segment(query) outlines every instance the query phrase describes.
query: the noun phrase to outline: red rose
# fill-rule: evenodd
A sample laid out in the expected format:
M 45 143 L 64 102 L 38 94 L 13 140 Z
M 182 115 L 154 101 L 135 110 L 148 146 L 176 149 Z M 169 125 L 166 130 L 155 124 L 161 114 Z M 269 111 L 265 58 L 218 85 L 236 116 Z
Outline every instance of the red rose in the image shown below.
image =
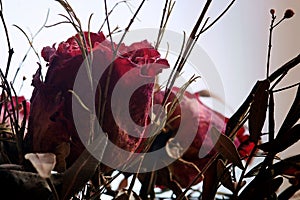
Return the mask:
M 91 69 L 95 75 L 99 71 L 104 70 L 101 77 L 93 77 L 92 81 L 99 80 L 101 81 L 92 83 L 102 91 L 97 90 L 95 102 L 95 110 L 98 111 L 98 118 L 103 113 L 101 128 L 106 132 L 110 140 L 116 145 L 130 152 L 134 152 L 141 141 L 145 131 L 143 129 L 136 130 L 129 126 L 127 130 L 134 130 L 129 134 L 125 130 L 120 128 L 120 124 L 126 128 L 127 120 L 131 120 L 144 127 L 148 122 L 148 118 L 155 75 L 161 72 L 163 68 L 169 67 L 167 60 L 161 59 L 158 51 L 153 48 L 149 42 L 145 41 L 135 43 L 129 46 L 122 44 L 115 55 L 113 51 L 117 46 L 106 39 L 102 33 L 90 33 L 91 46 L 87 45 L 88 52 L 93 52 L 93 59 Z M 40 72 L 38 71 L 34 77 L 32 84 L 35 88 L 31 98 L 32 107 L 29 122 L 29 133 L 26 139 L 26 143 L 31 147 L 28 151 L 39 152 L 52 152 L 58 154 L 57 149 L 61 143 L 71 144 L 70 154 L 67 159 L 68 165 L 72 164 L 84 149 L 83 143 L 88 141 L 89 131 L 84 134 L 77 132 L 73 119 L 72 104 L 72 95 L 68 90 L 73 90 L 73 86 L 79 69 L 84 61 L 80 47 L 78 43 L 79 35 L 70 38 L 65 42 L 59 43 L 57 50 L 54 45 L 51 47 L 45 47 L 42 51 L 42 55 L 45 61 L 49 62 L 49 67 L 44 82 L 40 80 Z M 147 84 L 139 86 L 131 96 L 128 108 L 117 106 L 113 108 L 116 111 L 113 113 L 111 105 L 112 97 L 113 92 L 117 83 L 121 83 L 121 90 L 126 92 L 127 87 L 132 87 L 143 82 L 143 80 L 147 80 Z M 79 94 L 82 101 L 86 102 L 90 96 L 88 94 L 90 87 L 88 77 L 79 85 L 88 93 Z M 84 118 L 79 122 L 82 130 L 89 130 L 89 119 Z M 123 109 L 129 109 L 130 114 L 132 119 L 123 119 Z M 112 159 L 118 160 L 118 156 L 112 152 L 106 152 L 104 156 L 108 156 Z M 104 97 L 107 82 L 109 82 L 106 100 Z M 82 109 L 83 116 L 88 116 L 85 110 Z M 88 41 L 88 33 L 85 33 L 85 41 Z M 122 103 L 122 95 L 116 101 Z M 103 102 L 106 102 L 104 111 L 103 106 Z
M 13 106 L 16 112 L 17 110 L 18 112 L 18 117 L 19 115 L 18 121 L 20 126 L 24 118 L 25 113 L 24 112 L 24 108 L 22 104 L 23 101 L 27 102 L 26 103 L 26 118 L 27 116 L 26 122 L 28 119 L 28 114 L 30 110 L 30 102 L 26 101 L 25 97 L 23 96 L 19 96 L 17 97 L 13 96 L 12 98 L 12 102 L 4 100 L 2 105 L 2 109 L 0 117 L 1 124 L 4 120 L 4 122 L 9 125 L 13 122 L 10 122 L 10 117 L 14 118 L 11 116 L 13 113 Z M 7 109 L 7 111 L 6 112 L 3 110 Z M 5 112 L 5 116 L 4 114 Z M 5 118 L 5 120 L 3 119 Z M 17 113 L 16 114 L 17 116 Z
M 181 125 L 181 130 L 185 133 L 181 136 L 177 137 L 177 141 L 184 146 L 187 139 L 187 137 L 194 137 L 192 143 L 183 154 L 182 159 L 192 164 L 185 163 L 178 160 L 167 167 L 171 172 L 171 180 L 177 181 L 183 188 L 188 186 L 199 173 L 193 165 L 194 164 L 201 170 L 216 151 L 214 148 L 214 144 L 210 137 L 206 137 L 212 127 L 215 127 L 224 134 L 226 123 L 228 119 L 219 113 L 211 109 L 202 103 L 197 93 L 193 94 L 185 92 L 181 100 L 181 104 L 176 106 L 174 113 L 168 119 L 172 119 L 176 116 L 181 116 L 181 110 L 187 110 L 188 115 L 179 118 L 169 123 L 168 128 L 175 135 Z M 238 149 L 241 157 L 248 155 L 255 145 L 249 141 L 249 136 L 243 127 L 237 133 L 234 143 Z M 162 91 L 155 93 L 155 101 L 158 105 L 162 103 L 165 92 Z M 177 98 L 175 94 L 179 92 L 179 88 L 174 87 L 170 96 L 166 102 L 171 102 Z M 167 185 L 165 178 L 159 175 L 157 177 L 157 185 Z M 198 123 L 196 132 L 193 132 L 194 130 L 195 123 Z M 158 174 L 165 173 L 164 169 L 158 171 Z M 198 184 L 201 180 L 200 178 L 197 182 Z M 200 148 L 202 153 L 199 155 Z

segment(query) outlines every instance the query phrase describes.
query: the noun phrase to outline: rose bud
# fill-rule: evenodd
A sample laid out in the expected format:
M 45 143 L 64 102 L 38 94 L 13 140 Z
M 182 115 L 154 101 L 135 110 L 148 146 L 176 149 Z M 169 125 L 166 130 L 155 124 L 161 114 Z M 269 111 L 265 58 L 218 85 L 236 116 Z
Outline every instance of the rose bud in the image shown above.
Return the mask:
M 275 13 L 275 9 L 270 9 L 270 12 L 273 17 Z
M 188 114 L 184 117 L 180 117 L 168 124 L 168 128 L 174 137 L 180 126 L 185 134 L 177 139 L 183 147 L 187 137 L 192 137 L 194 138 L 191 144 L 183 154 L 181 158 L 184 162 L 177 160 L 167 167 L 172 171 L 171 176 L 171 180 L 174 180 L 183 188 L 187 187 L 194 179 L 198 174 L 195 166 L 200 170 L 202 170 L 209 160 L 216 152 L 214 148 L 214 143 L 208 134 L 213 126 L 222 132 L 224 135 L 226 124 L 228 118 L 206 106 L 201 101 L 198 93 L 193 94 L 185 91 L 180 103 L 168 119 L 172 119 L 176 116 L 180 116 L 184 108 Z M 243 127 L 237 131 L 235 139 L 233 141 L 241 157 L 245 157 L 250 154 L 255 144 L 249 140 L 249 135 Z M 169 187 L 163 175 L 165 169 L 158 170 L 157 182 L 155 183 L 160 186 Z M 161 104 L 165 93 L 163 90 L 159 92 L 155 93 L 155 101 L 157 104 Z M 171 102 L 177 98 L 175 94 L 179 92 L 179 88 L 174 87 L 170 96 L 166 102 Z M 194 124 L 198 122 L 197 126 L 196 133 L 192 133 Z M 194 184 L 198 183 L 203 179 L 199 178 Z M 200 155 L 200 150 L 201 148 L 202 155 Z
M 26 122 L 27 122 L 29 114 L 30 108 L 30 102 L 26 100 L 24 96 L 12 96 L 12 102 L 4 100 L 3 102 L 4 102 L 2 106 L 4 106 L 4 104 L 7 108 L 7 112 L 5 112 L 5 116 L 3 111 L 2 110 L 0 117 L 0 121 L 3 122 L 3 121 L 8 125 L 15 124 L 9 120 L 14 119 L 12 116 L 13 114 L 13 109 L 19 113 L 15 115 L 19 117 L 18 120 L 20 126 L 21 124 L 21 123 L 24 119 L 25 112 L 24 114 L 25 108 L 26 110 Z M 23 107 L 22 103 L 24 100 L 26 104 L 26 108 Z
M 289 18 L 293 17 L 294 13 L 295 12 L 291 9 L 287 9 L 284 14 L 284 18 L 288 19 Z

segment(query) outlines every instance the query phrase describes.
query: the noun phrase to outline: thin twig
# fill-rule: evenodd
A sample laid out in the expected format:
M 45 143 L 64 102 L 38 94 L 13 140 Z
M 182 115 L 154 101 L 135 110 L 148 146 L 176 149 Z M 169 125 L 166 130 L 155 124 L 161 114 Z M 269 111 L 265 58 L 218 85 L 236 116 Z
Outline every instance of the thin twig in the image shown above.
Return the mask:
M 13 49 L 10 44 L 10 41 L 8 32 L 6 24 L 4 19 L 3 12 L 3 8 L 2 1 L 0 1 L 1 6 L 0 13 L 1 20 L 3 25 L 7 41 L 8 50 L 9 56 L 8 54 L 8 59 L 6 69 L 4 76 L 6 79 L 8 74 L 8 73 L 12 57 L 13 53 L 14 53 Z
M 249 165 L 252 160 L 252 157 L 254 157 L 257 150 L 257 144 L 255 144 L 254 148 L 253 148 L 245 165 L 245 166 L 244 170 L 242 170 L 238 183 L 234 192 L 233 193 L 233 197 L 236 197 L 237 197 L 237 196 L 239 192 L 242 187 L 242 182 L 245 176 L 246 172 L 247 169 Z M 234 199 L 236 198 L 232 198 Z
M 275 82 L 270 88 L 270 90 L 272 90 L 280 83 L 283 78 L 287 75 L 288 71 L 284 71 Z
M 123 34 L 115 50 L 114 51 L 113 61 L 117 55 L 118 50 L 122 43 L 125 38 L 125 37 L 134 21 L 137 15 L 141 9 L 143 5 L 145 2 L 145 0 L 143 0 L 140 4 L 138 8 L 131 19 L 128 25 L 125 29 Z M 105 87 L 104 93 L 103 94 L 104 100 L 102 103 L 101 110 L 100 121 L 100 125 L 104 124 L 103 123 L 106 104 L 107 100 L 108 90 L 110 82 L 112 70 L 112 67 L 110 66 L 106 82 Z
M 269 92 L 269 142 L 274 140 L 275 128 L 274 110 L 274 93 L 271 89 Z
M 276 23 L 273 27 L 274 28 L 280 24 L 283 20 L 285 20 L 284 16 L 283 18 Z
M 164 23 L 160 25 L 159 33 L 158 34 L 157 41 L 155 45 L 155 49 L 159 49 L 158 48 L 163 38 L 163 36 L 165 32 L 167 24 L 167 22 L 168 22 L 175 4 L 175 2 L 170 1 L 168 7 L 168 9 L 166 13 L 163 14 L 164 21 L 160 21 Z M 163 11 L 165 12 L 165 10 Z M 166 18 L 165 16 L 166 14 Z
M 130 11 L 131 12 L 133 13 L 131 9 L 127 4 L 127 0 L 123 0 L 125 1 L 121 1 L 116 3 L 115 4 L 112 8 L 106 15 L 105 19 L 99 29 L 98 32 L 100 32 L 108 19 L 108 18 L 112 13 L 113 11 L 119 4 L 124 3 L 126 4 Z
M 53 183 L 50 178 L 46 178 L 46 181 L 52 192 L 54 196 L 54 200 L 59 200 L 59 197 L 55 187 Z
M 95 191 L 93 195 L 88 198 L 87 200 L 93 200 L 100 196 L 101 194 L 108 185 L 120 175 L 123 173 L 119 171 L 119 172 L 108 181 L 103 185 L 96 191 Z
M 219 20 L 231 7 L 235 1 L 236 0 L 232 0 L 231 2 L 221 14 L 214 20 L 211 24 L 204 28 L 204 25 L 203 28 L 200 32 L 199 34 L 201 34 L 208 30 L 210 28 L 218 21 L 219 21 Z
M 143 0 L 140 4 L 138 8 L 131 19 L 128 25 L 125 29 L 123 34 L 117 46 L 116 50 L 117 52 L 124 39 L 131 26 L 136 18 L 138 13 L 139 13 L 142 7 L 145 2 L 145 0 Z
M 60 21 L 62 22 L 58 22 L 50 25 L 45 25 L 45 28 L 50 28 L 58 25 L 65 24 L 71 24 L 71 22 L 69 21 Z
M 273 90 L 273 93 L 279 92 L 292 88 L 300 85 L 300 82 L 298 82 L 289 86 L 284 87 L 276 90 Z
M 268 79 L 269 79 L 271 83 L 272 82 L 284 73 L 286 73 L 291 69 L 293 68 L 300 63 L 300 54 L 298 54 L 298 55 L 286 63 L 270 75 Z
M 266 76 L 267 78 L 269 77 L 270 69 L 270 58 L 271 54 L 272 42 L 272 36 L 273 30 L 275 26 L 273 26 L 273 25 L 275 21 L 276 17 L 273 13 L 272 15 L 272 18 L 269 31 L 269 40 L 268 47 L 267 62 L 267 72 Z
M 165 94 L 164 99 L 168 99 L 166 97 L 170 95 L 171 91 L 170 88 L 172 88 L 179 74 L 182 70 L 184 65 L 187 60 L 190 50 L 193 46 L 194 41 L 198 39 L 196 36 L 199 28 L 210 5 L 212 1 L 213 0 L 207 0 L 201 13 L 192 31 L 191 32 L 184 50 L 181 58 L 177 67 L 176 66 L 176 71 L 173 77 L 170 77 L 171 82 L 170 83 L 169 88 L 168 88 L 166 93 Z
M 14 24 L 13 26 L 15 26 L 17 28 L 23 33 L 27 40 L 30 45 L 30 46 L 33 50 L 38 59 L 40 60 L 39 54 L 38 53 L 33 46 L 32 41 L 31 39 L 30 41 L 30 39 L 26 33 L 22 28 L 17 25 Z
M 32 36 L 30 41 L 28 41 L 30 45 L 30 46 L 26 52 L 22 60 L 17 69 L 13 79 L 12 83 L 14 83 L 19 72 L 19 71 L 21 68 L 27 57 L 27 56 L 32 48 L 33 46 L 33 42 L 35 38 L 42 30 L 46 25 L 46 24 L 48 20 L 50 10 L 48 8 L 48 11 L 46 17 L 46 18 L 43 24 L 33 36 Z M 40 62 L 41 63 L 39 55 L 37 55 Z
M 111 47 L 111 48 L 114 53 L 114 44 L 112 39 L 110 25 L 108 17 L 107 1 L 108 0 L 104 0 L 105 10 L 106 20 L 105 20 L 107 24 L 109 39 L 110 37 Z
M 137 179 L 138 173 L 138 172 L 134 174 L 128 189 L 128 196 L 130 199 L 131 193 L 132 191 L 135 183 Z
M 185 63 L 184 61 L 187 59 L 187 55 L 190 50 L 191 47 L 193 43 L 196 38 L 197 33 L 199 28 L 210 5 L 212 1 L 213 0 L 207 0 L 205 5 L 194 27 L 188 39 L 185 50 L 183 53 L 183 58 L 179 64 L 177 71 L 178 69 L 179 73 L 182 69 Z
M 162 15 L 160 24 L 159 31 L 157 38 L 155 49 L 157 49 L 159 45 L 159 43 L 161 32 L 162 31 L 165 18 L 166 13 L 169 0 L 166 0 L 165 3 L 163 10 L 163 14 Z
M 174 75 L 175 72 L 177 67 L 176 67 L 179 63 L 180 59 L 182 58 L 182 54 L 184 49 L 185 40 L 186 36 L 186 34 L 187 33 L 183 32 L 183 39 L 181 49 L 178 56 L 174 66 L 168 79 L 166 85 L 166 91 L 167 93 L 169 89 L 170 91 L 171 86 L 169 86 L 171 80 Z M 165 103 L 165 102 L 169 97 L 170 94 L 168 94 L 168 95 L 164 97 L 163 102 L 164 105 Z

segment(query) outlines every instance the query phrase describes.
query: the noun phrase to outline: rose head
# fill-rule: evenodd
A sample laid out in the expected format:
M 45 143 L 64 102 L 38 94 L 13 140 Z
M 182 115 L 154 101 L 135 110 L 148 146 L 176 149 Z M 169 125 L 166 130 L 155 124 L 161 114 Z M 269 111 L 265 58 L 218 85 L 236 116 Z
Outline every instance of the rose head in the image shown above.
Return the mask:
M 26 100 L 24 96 L 12 96 L 11 98 L 7 95 L 1 95 L 1 99 L 0 126 L 1 148 L 0 163 L 20 163 L 19 151 L 18 150 L 19 140 L 22 140 L 24 136 L 27 132 L 27 127 L 28 117 L 30 109 L 30 103 Z
M 17 116 L 19 117 L 18 120 L 20 127 L 21 125 L 21 124 L 24 119 L 25 113 L 24 114 L 26 108 L 26 110 L 26 124 L 27 122 L 30 109 L 30 102 L 26 100 L 24 96 L 12 96 L 12 97 L 11 101 L 5 100 L 3 100 L 2 109 L 0 117 L 1 124 L 3 122 L 9 126 L 14 123 L 10 120 L 12 120 L 15 118 L 11 115 L 13 115 L 13 109 L 15 110 L 16 118 Z M 24 102 L 25 100 L 26 107 L 24 109 L 22 102 Z M 26 133 L 26 128 L 25 131 Z
M 155 76 L 165 68 L 169 67 L 167 60 L 160 58 L 159 52 L 152 47 L 150 43 L 145 40 L 128 46 L 121 44 L 117 52 L 115 50 L 118 44 L 112 43 L 101 33 L 84 33 L 84 38 L 77 35 L 70 38 L 65 42 L 60 43 L 56 49 L 54 44 L 52 47 L 45 47 L 42 51 L 43 59 L 48 62 L 49 67 L 44 82 L 40 78 L 40 69 L 34 77 L 32 84 L 35 88 L 31 98 L 32 107 L 29 122 L 29 133 L 26 141 L 29 145 L 29 151 L 38 152 L 50 152 L 58 155 L 62 154 L 58 150 L 61 144 L 66 144 L 70 145 L 70 155 L 62 155 L 66 158 L 68 166 L 73 163 L 83 150 L 86 142 L 88 142 L 90 135 L 90 123 L 89 113 L 78 103 L 77 109 L 79 109 L 82 117 L 79 123 L 79 127 L 74 125 L 72 105 L 72 92 L 76 77 L 78 77 L 79 69 L 89 67 L 91 74 L 85 70 L 79 77 L 83 77 L 79 87 L 81 88 L 77 94 L 83 103 L 88 102 L 91 92 L 96 91 L 93 108 L 95 111 L 103 131 L 107 133 L 109 140 L 119 147 L 130 152 L 134 152 L 144 136 L 144 131 L 143 126 L 147 125 L 150 106 Z M 129 88 L 137 88 L 131 95 L 129 105 L 122 104 L 122 95 L 127 94 Z M 117 84 L 122 86 L 118 88 L 117 104 L 111 105 L 113 92 Z M 120 155 L 115 152 L 106 152 L 104 156 L 107 156 L 117 160 Z M 82 52 L 82 45 L 78 44 L 78 41 L 85 41 L 86 44 L 84 48 L 90 55 L 84 56 Z M 139 129 L 134 129 L 129 121 L 132 121 L 143 127 Z M 124 118 L 124 109 L 129 110 L 131 118 Z M 146 78 L 146 84 L 142 84 Z M 89 63 L 88 67 L 85 63 Z M 65 170 L 63 166 L 61 170 Z
M 192 94 L 186 91 L 180 101 L 182 103 L 177 105 L 173 113 L 169 116 L 169 120 L 179 116 L 181 116 L 175 120 L 170 121 L 170 122 L 166 128 L 174 136 L 180 127 L 184 134 L 182 136 L 177 137 L 177 141 L 180 145 L 185 146 L 186 137 L 190 137 L 194 138 L 192 144 L 186 149 L 181 158 L 181 159 L 174 162 L 167 167 L 171 174 L 170 180 L 176 181 L 183 188 L 188 186 L 193 180 L 199 172 L 197 168 L 201 170 L 212 156 L 216 153 L 213 142 L 209 135 L 210 129 L 213 127 L 217 128 L 220 132 L 224 133 L 227 120 L 227 118 L 202 103 L 198 94 Z M 236 146 L 241 157 L 249 155 L 255 144 L 249 141 L 249 136 L 243 127 L 237 131 L 234 143 Z M 169 186 L 174 184 L 167 183 L 165 178 L 160 174 L 164 174 L 166 169 L 158 170 L 157 185 Z M 155 92 L 155 103 L 160 104 L 162 103 L 165 93 L 164 91 Z M 175 95 L 179 93 L 179 88 L 172 88 L 172 92 L 166 102 L 172 102 L 177 99 Z M 183 116 L 181 115 L 182 110 L 188 110 L 189 115 Z M 193 133 L 192 127 L 196 125 L 198 127 L 196 132 Z M 197 183 L 201 181 L 200 178 Z

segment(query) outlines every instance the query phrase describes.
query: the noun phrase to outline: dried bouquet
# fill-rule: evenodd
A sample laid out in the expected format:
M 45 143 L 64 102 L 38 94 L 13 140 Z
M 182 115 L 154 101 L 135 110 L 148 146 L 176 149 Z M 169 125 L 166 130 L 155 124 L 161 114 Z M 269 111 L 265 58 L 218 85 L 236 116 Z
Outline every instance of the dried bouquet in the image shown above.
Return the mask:
M 154 40 L 148 36 L 149 30 L 142 31 L 145 38 L 128 43 L 126 38 L 138 35 L 131 28 L 137 19 L 146 0 L 141 0 L 135 10 L 128 6 L 132 11 L 132 16 L 124 30 L 110 25 L 110 15 L 119 4 L 129 5 L 128 1 L 120 1 L 112 7 L 104 0 L 105 18 L 99 31 L 93 31 L 90 26 L 91 14 L 88 29 L 84 28 L 79 18 L 67 0 L 55 0 L 65 11 L 61 16 L 64 20 L 50 26 L 46 21 L 41 30 L 57 26 L 72 26 L 76 33 L 65 41 L 44 47 L 40 53 L 35 50 L 32 38 L 19 26 L 15 25 L 27 38 L 31 49 L 45 60 L 46 66 L 38 61 L 32 80 L 33 91 L 29 102 L 15 92 L 14 81 L 8 79 L 8 71 L 15 70 L 11 63 L 14 51 L 10 43 L 9 29 L 6 23 L 1 0 L 0 15 L 9 50 L 6 66 L 1 66 L 0 137 L 0 183 L 1 199 L 165 199 L 278 199 L 283 200 L 291 198 L 300 188 L 300 155 L 296 153 L 291 157 L 282 160 L 277 154 L 284 151 L 300 139 L 300 91 L 299 82 L 283 88 L 278 88 L 278 84 L 286 78 L 286 74 L 300 63 L 300 54 L 285 63 L 272 73 L 270 69 L 272 38 L 273 31 L 284 21 L 294 16 L 293 9 L 287 9 L 282 18 L 278 20 L 274 9 L 270 9 L 271 23 L 269 31 L 269 45 L 267 57 L 266 78 L 256 82 L 249 94 L 232 116 L 226 117 L 222 113 L 203 103 L 204 98 L 214 98 L 214 91 L 201 90 L 192 85 L 205 75 L 196 73 L 184 79 L 190 57 L 196 48 L 198 39 L 213 26 L 217 26 L 220 19 L 229 11 L 235 0 L 231 1 L 225 9 L 212 21 L 206 14 L 213 3 L 213 0 L 206 0 L 198 18 L 189 34 L 182 34 L 181 40 L 176 41 L 180 48 L 177 53 L 172 51 L 172 35 L 166 28 L 176 1 L 166 0 L 162 9 L 162 17 Z M 279 130 L 275 131 L 274 110 L 275 106 L 274 96 L 285 90 L 294 87 L 298 88 L 293 102 Z M 284 179 L 289 180 L 289 186 L 285 190 L 280 189 Z M 169 54 L 176 54 L 174 62 Z M 268 132 L 262 131 L 265 124 Z M 16 71 L 15 79 L 17 77 L 20 67 Z M 117 185 L 117 189 L 113 189 L 111 185 Z M 167 46 L 163 52 L 163 45 Z M 23 60 L 27 58 L 28 51 Z

